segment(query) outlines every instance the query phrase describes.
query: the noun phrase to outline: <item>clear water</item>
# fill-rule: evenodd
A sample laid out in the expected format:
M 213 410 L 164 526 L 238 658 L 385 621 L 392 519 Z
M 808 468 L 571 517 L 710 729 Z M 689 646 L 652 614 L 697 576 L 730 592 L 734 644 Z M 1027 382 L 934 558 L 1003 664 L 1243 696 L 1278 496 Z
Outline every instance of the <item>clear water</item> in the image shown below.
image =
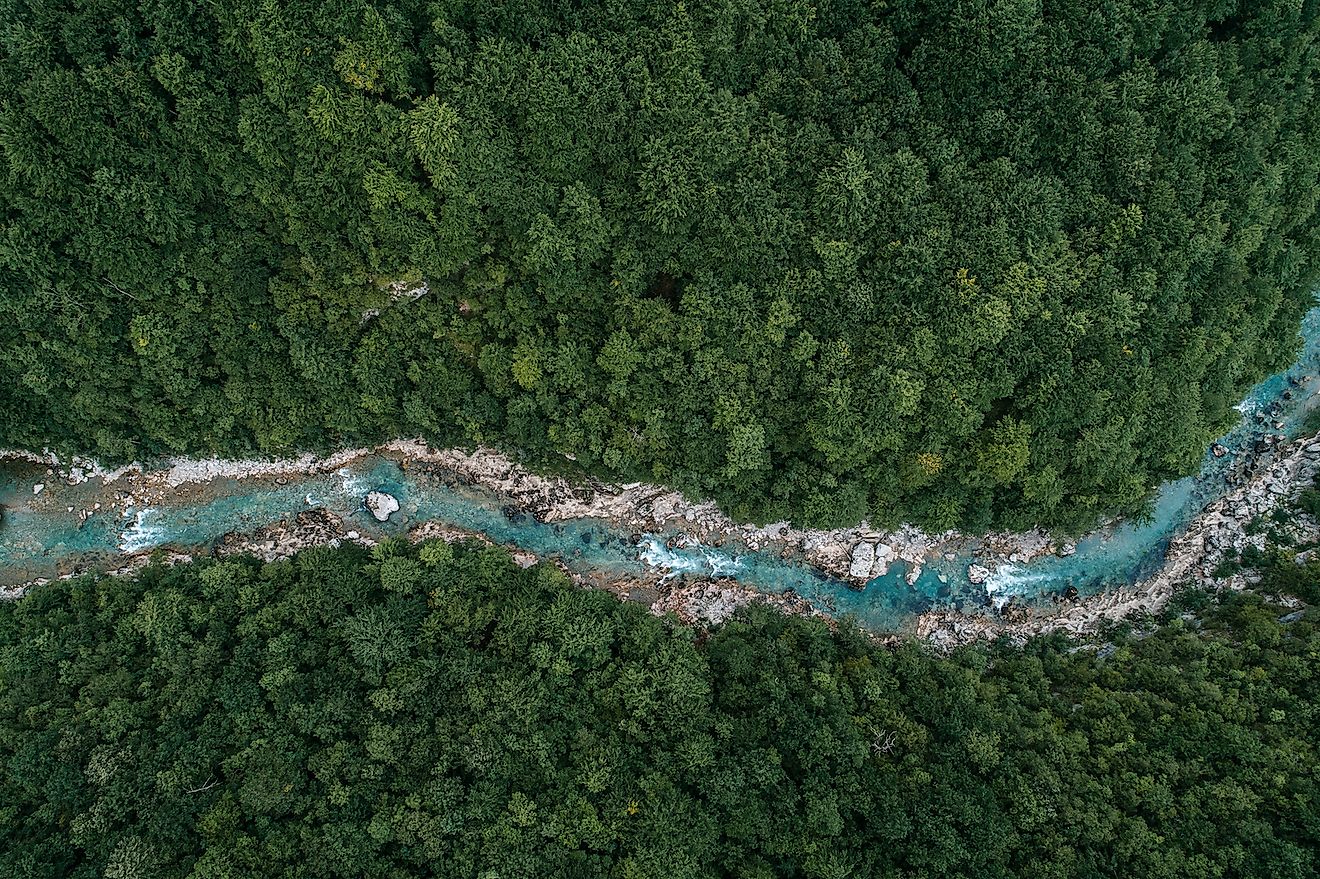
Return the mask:
M 865 627 L 889 631 L 929 606 L 965 601 L 1043 600 L 1072 586 L 1085 594 L 1133 582 L 1157 569 L 1169 539 L 1225 487 L 1224 474 L 1238 451 L 1250 447 L 1270 426 L 1258 424 L 1254 415 L 1276 403 L 1282 408 L 1267 420 L 1285 422 L 1285 435 L 1297 430 L 1304 415 L 1320 403 L 1320 378 L 1294 387 L 1289 380 L 1320 373 L 1320 307 L 1307 315 L 1302 328 L 1305 349 L 1293 367 L 1257 385 L 1242 404 L 1243 421 L 1221 441 L 1231 452 L 1221 459 L 1207 452 L 1199 475 L 1163 485 L 1148 522 L 1126 522 L 1082 540 L 1071 557 L 1046 556 L 1019 567 L 1000 568 L 985 586 L 972 586 L 965 577 L 976 543 L 953 560 L 930 559 L 913 587 L 906 584 L 903 563 L 858 591 L 796 559 L 738 546 L 667 545 L 675 535 L 649 534 L 636 546 L 627 532 L 599 519 L 545 525 L 526 514 L 506 513 L 499 498 L 475 488 L 450 486 L 429 475 L 406 471 L 392 460 L 372 455 L 334 473 L 294 477 L 284 487 L 269 479 L 217 480 L 184 496 L 191 498 L 152 508 L 98 511 L 83 524 L 66 508 L 89 509 L 98 500 L 107 508 L 116 488 L 94 480 L 72 487 L 46 477 L 43 468 L 13 463 L 0 465 L 0 502 L 6 509 L 0 529 L 0 583 L 11 584 L 84 566 L 112 563 L 120 554 L 169 545 L 205 549 L 231 531 L 248 532 L 319 506 L 347 519 L 347 527 L 373 537 L 403 533 L 419 522 L 432 520 L 484 533 L 496 541 L 561 559 L 573 569 L 618 575 L 660 571 L 669 576 L 728 576 L 764 592 L 794 591 L 833 614 L 851 614 Z M 387 523 L 377 523 L 362 506 L 364 495 L 373 488 L 391 493 L 402 505 Z M 38 480 L 48 486 L 40 497 L 33 497 L 31 487 Z M 1280 396 L 1291 388 L 1294 399 L 1284 402 Z

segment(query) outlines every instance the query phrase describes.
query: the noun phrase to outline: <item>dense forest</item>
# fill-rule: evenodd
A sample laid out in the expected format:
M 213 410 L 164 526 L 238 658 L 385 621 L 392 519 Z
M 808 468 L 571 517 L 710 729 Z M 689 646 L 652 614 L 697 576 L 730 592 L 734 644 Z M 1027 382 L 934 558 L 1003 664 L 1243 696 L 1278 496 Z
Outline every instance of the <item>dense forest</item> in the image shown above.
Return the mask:
M 1288 361 L 1320 270 L 1320 43 L 1318 0 L 682 0 L 394 0 L 153 0 L 0 0 L 0 445 L 87 452 L 110 462 L 170 453 L 264 454 L 420 433 L 436 444 L 491 443 L 545 464 L 568 455 L 593 473 L 652 479 L 719 500 L 734 517 L 825 524 L 912 520 L 930 526 L 1083 526 L 1102 514 L 1139 509 L 1153 484 L 1190 469 L 1248 385 Z
M 756 609 L 710 633 L 697 633 L 601 592 L 579 589 L 548 564 L 523 571 L 498 547 L 390 542 L 372 550 L 318 548 L 270 565 L 243 559 L 149 568 L 131 579 L 82 578 L 33 588 L 21 601 L 0 605 L 0 873 L 9 879 L 221 877 L 607 877 L 611 879 L 919 877 L 1123 877 L 1309 879 L 1320 873 L 1319 626 L 1246 594 L 1214 602 L 1137 636 L 1120 634 L 1099 651 L 1049 639 L 1020 648 L 978 646 L 941 658 L 915 644 L 878 648 L 845 625 L 834 635 L 821 623 Z

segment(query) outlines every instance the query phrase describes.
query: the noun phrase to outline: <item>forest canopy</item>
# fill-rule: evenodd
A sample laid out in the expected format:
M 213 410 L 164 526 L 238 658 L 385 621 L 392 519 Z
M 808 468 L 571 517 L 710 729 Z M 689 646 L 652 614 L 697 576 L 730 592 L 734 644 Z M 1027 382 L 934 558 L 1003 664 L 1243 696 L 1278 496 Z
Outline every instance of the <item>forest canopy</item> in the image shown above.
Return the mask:
M 21 601 L 0 603 L 0 874 L 10 879 L 153 879 L 499 877 L 992 879 L 1062 877 L 1311 879 L 1320 871 L 1320 771 L 1315 734 L 1320 713 L 1319 632 L 1313 616 L 1283 613 L 1252 595 L 1234 595 L 1133 638 L 1119 632 L 1103 650 L 1050 639 L 1019 648 L 978 646 L 942 658 L 914 643 L 879 648 L 852 630 L 757 609 L 709 633 L 697 633 L 602 592 L 578 588 L 548 563 L 523 571 L 499 547 L 391 542 L 373 548 L 315 548 L 280 563 L 238 559 L 150 568 L 129 579 L 86 577 L 34 587 Z M 1287 562 L 1293 582 L 1303 573 L 1314 593 L 1320 569 Z
M 110 462 L 165 454 L 272 453 L 419 433 L 437 444 L 489 443 L 546 463 L 568 455 L 595 474 L 656 480 L 719 501 L 734 517 L 822 524 L 915 521 L 929 527 L 1084 526 L 1103 514 L 1139 509 L 1153 484 L 1189 471 L 1249 385 L 1289 361 L 1320 270 L 1320 116 L 1318 0 L 697 1 L 233 0 L 229 3 L 0 0 L 0 444 L 91 453 Z

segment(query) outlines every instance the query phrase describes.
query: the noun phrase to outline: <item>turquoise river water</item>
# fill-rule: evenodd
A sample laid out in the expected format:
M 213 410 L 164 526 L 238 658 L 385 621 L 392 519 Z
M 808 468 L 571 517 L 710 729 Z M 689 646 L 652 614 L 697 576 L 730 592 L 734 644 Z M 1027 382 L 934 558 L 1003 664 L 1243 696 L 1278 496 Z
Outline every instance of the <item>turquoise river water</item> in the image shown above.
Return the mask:
M 562 560 L 573 569 L 615 576 L 661 571 L 674 576 L 727 576 L 767 593 L 791 589 L 830 613 L 854 615 L 862 626 L 877 630 L 895 629 L 913 614 L 936 605 L 1015 597 L 1023 601 L 1044 601 L 1072 586 L 1085 594 L 1134 582 L 1157 569 L 1170 538 L 1226 487 L 1224 476 L 1234 459 L 1267 433 L 1295 434 L 1308 411 L 1320 404 L 1320 379 L 1302 380 L 1320 372 L 1320 311 L 1317 307 L 1302 322 L 1303 350 L 1294 366 L 1256 386 L 1240 406 L 1243 421 L 1220 441 L 1230 452 L 1218 459 L 1208 449 L 1198 475 L 1163 485 L 1155 499 L 1153 515 L 1145 522 L 1124 522 L 1083 539 L 1070 557 L 1045 556 L 1023 565 L 1000 568 L 985 586 L 971 586 L 964 573 L 977 544 L 971 539 L 954 559 L 930 559 L 914 586 L 906 585 L 902 563 L 858 591 L 797 559 L 735 545 L 666 548 L 667 534 L 647 534 L 638 545 L 627 531 L 600 519 L 547 524 L 506 508 L 500 498 L 473 487 L 449 483 L 379 456 L 367 456 L 331 474 L 288 475 L 285 486 L 267 478 L 219 479 L 157 507 L 108 511 L 116 487 L 94 479 L 73 487 L 45 474 L 45 468 L 19 462 L 0 462 L 0 503 L 5 511 L 0 527 L 0 584 L 13 584 L 78 568 L 113 567 L 121 554 L 166 546 L 205 550 L 230 531 L 248 532 L 318 506 L 345 518 L 349 527 L 371 537 L 403 533 L 421 521 L 433 520 L 484 533 L 494 540 Z M 364 494 L 374 488 L 397 496 L 402 507 L 387 523 L 379 524 L 363 509 Z M 81 524 L 75 512 L 99 502 L 105 506 Z M 32 495 L 35 481 L 47 484 L 41 495 Z

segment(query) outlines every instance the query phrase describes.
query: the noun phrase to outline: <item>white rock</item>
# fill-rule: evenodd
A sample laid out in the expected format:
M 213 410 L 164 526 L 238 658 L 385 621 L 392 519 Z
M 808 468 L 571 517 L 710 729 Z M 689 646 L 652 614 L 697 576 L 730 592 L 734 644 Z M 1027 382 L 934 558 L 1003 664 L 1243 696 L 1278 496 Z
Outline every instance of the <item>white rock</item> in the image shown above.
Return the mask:
M 365 501 L 365 506 L 377 521 L 383 522 L 389 519 L 390 515 L 400 509 L 400 505 L 397 499 L 388 493 L 377 491 L 368 492 Z
M 894 550 L 886 544 L 880 543 L 875 546 L 875 561 L 871 570 L 871 578 L 884 576 L 888 573 L 890 565 L 897 555 Z
M 39 495 L 43 491 L 45 487 L 43 483 L 35 483 L 32 490 L 34 496 Z
M 905 582 L 910 586 L 914 586 L 921 575 L 923 570 L 922 566 L 918 564 L 913 566 L 907 573 L 905 577 Z
M 876 545 L 866 542 L 860 542 L 852 548 L 849 576 L 855 579 L 863 579 L 868 578 L 876 558 Z
M 974 564 L 968 567 L 967 572 L 967 577 L 970 583 L 977 585 L 985 583 L 991 575 L 991 571 L 985 567 Z

